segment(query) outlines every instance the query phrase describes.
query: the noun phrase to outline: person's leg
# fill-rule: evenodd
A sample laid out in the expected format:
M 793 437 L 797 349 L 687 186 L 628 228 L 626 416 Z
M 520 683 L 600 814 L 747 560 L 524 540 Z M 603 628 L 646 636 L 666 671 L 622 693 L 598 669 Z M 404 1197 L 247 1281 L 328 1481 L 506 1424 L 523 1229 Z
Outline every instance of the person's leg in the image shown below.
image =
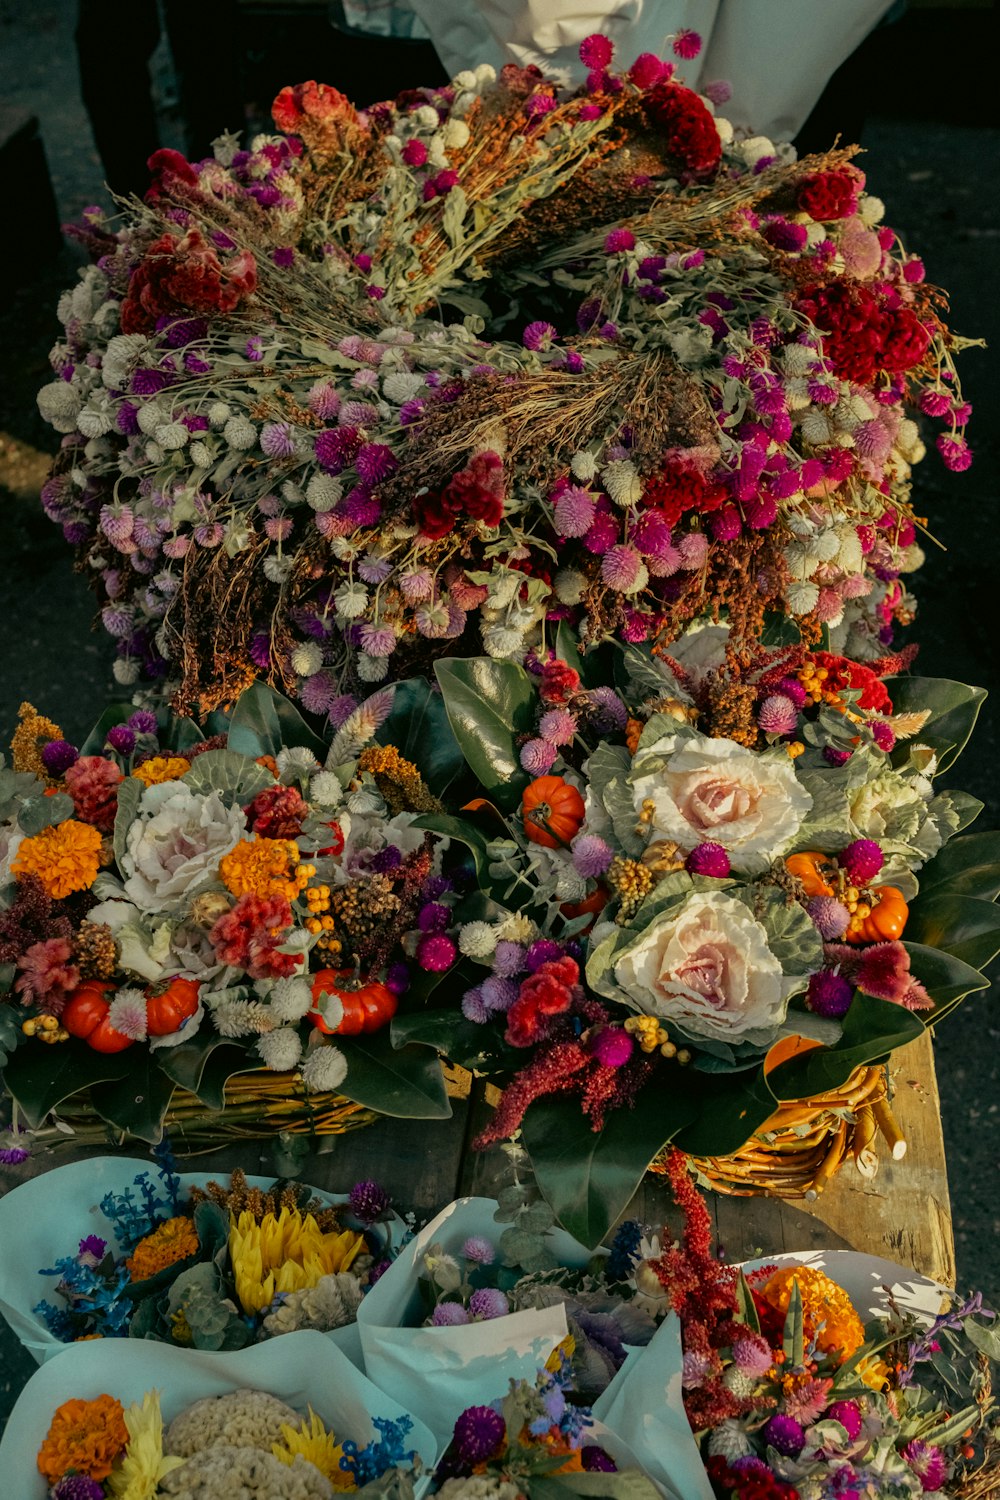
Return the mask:
M 159 37 L 159 20 L 156 0 L 79 0 L 76 39 L 82 96 L 109 186 L 119 194 L 142 193 L 148 184 L 147 159 L 159 145 L 148 63 Z

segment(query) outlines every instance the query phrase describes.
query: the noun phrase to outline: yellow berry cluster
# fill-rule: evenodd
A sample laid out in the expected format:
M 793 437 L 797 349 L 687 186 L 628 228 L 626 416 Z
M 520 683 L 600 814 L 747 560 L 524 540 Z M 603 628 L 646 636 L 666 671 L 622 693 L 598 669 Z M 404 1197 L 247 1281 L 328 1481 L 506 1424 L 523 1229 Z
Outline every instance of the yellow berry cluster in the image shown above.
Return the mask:
M 617 893 L 620 901 L 620 908 L 616 919 L 619 923 L 628 922 L 656 882 L 652 871 L 638 861 L 616 856 L 610 865 L 607 876 L 608 882 Z
M 685 1048 L 679 1049 L 669 1038 L 668 1034 L 656 1017 L 647 1015 L 631 1016 L 624 1023 L 624 1029 L 633 1036 L 642 1051 L 649 1054 L 658 1049 L 663 1057 L 676 1059 L 682 1065 L 691 1061 L 691 1052 Z
M 331 899 L 331 891 L 328 884 L 307 887 L 304 892 L 309 914 L 304 923 L 305 929 L 318 938 L 317 947 L 335 956 L 341 952 L 342 943 L 334 937 L 335 921 L 329 910 Z M 315 874 L 315 867 L 303 867 L 309 869 Z
M 69 1037 L 69 1032 L 61 1026 L 57 1017 L 49 1013 L 44 1013 L 23 1022 L 21 1028 L 23 1034 L 28 1037 L 37 1036 L 40 1041 L 50 1045 L 55 1043 L 67 1041 Z
M 831 689 L 827 689 L 824 685 L 830 677 L 828 669 L 816 665 L 811 659 L 807 659 L 797 675 L 809 703 L 816 704 L 821 702 L 834 703 L 839 702 L 839 695 Z

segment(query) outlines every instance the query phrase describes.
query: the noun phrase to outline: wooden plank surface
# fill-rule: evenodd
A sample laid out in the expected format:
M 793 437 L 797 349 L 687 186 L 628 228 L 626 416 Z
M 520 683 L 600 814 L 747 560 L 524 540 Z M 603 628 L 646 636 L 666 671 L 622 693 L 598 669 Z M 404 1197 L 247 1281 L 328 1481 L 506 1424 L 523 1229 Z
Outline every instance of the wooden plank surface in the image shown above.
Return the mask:
M 848 1163 L 814 1204 L 761 1198 L 732 1198 L 710 1193 L 719 1243 L 730 1259 L 822 1247 L 859 1249 L 903 1264 L 954 1286 L 955 1268 L 946 1169 L 930 1037 L 925 1036 L 899 1052 L 893 1060 L 894 1112 L 909 1146 L 904 1160 L 892 1163 L 882 1144 L 880 1170 L 872 1181 L 865 1180 Z M 468 1140 L 488 1110 L 483 1100 L 454 1099 L 451 1120 L 427 1122 L 384 1118 L 341 1136 L 324 1138 L 321 1147 L 294 1164 L 299 1177 L 322 1190 L 346 1191 L 357 1181 L 373 1177 L 385 1186 L 401 1209 L 427 1217 L 460 1193 L 492 1195 L 507 1178 L 508 1160 L 498 1147 L 484 1153 L 471 1153 Z M 294 1163 L 276 1157 L 269 1142 L 252 1142 L 185 1159 L 181 1166 L 224 1175 L 238 1165 L 249 1173 L 291 1172 Z M 648 1177 L 622 1217 L 636 1217 L 656 1230 L 665 1223 L 677 1228 L 670 1198 L 660 1179 Z M 0 1188 L 7 1191 L 22 1179 L 89 1152 L 64 1150 L 54 1154 L 39 1150 L 24 1166 L 0 1168 Z M 142 1156 L 138 1142 L 127 1153 Z

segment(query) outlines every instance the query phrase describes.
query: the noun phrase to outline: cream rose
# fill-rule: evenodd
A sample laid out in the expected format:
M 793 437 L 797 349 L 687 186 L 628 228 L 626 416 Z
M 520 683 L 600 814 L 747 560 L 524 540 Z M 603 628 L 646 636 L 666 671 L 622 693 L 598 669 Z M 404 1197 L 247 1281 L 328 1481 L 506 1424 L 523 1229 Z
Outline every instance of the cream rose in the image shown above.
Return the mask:
M 643 1011 L 676 1023 L 686 1035 L 720 1041 L 767 1045 L 785 1016 L 788 1000 L 798 981 L 784 976 L 781 965 L 769 948 L 766 930 L 756 921 L 744 903 L 723 892 L 691 895 L 676 916 L 654 921 L 614 963 L 615 981 Z
M 170 910 L 204 884 L 217 877 L 220 858 L 233 849 L 245 832 L 246 821 L 241 807 L 226 808 L 218 793 L 196 794 L 181 782 L 167 782 L 152 786 L 143 793 L 138 814 L 128 831 L 122 866 L 125 894 L 142 912 Z
M 636 811 L 652 803 L 654 832 L 688 849 L 704 841 L 724 845 L 734 869 L 748 873 L 762 872 L 794 838 L 813 801 L 799 781 L 787 756 L 782 751 L 757 753 L 729 739 L 701 737 L 683 740 L 675 753 L 670 753 L 676 737 L 668 733 L 657 743 L 640 751 L 633 763 L 631 781 Z M 653 756 L 660 763 L 643 770 Z

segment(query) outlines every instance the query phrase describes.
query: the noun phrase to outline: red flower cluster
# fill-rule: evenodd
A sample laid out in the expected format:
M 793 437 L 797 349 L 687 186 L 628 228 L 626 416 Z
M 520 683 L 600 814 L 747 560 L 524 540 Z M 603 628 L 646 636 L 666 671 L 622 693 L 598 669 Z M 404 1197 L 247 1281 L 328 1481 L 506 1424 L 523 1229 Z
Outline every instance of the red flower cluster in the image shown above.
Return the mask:
M 817 651 L 812 654 L 812 658 L 818 667 L 826 669 L 829 675 L 825 685 L 836 692 L 846 688 L 861 691 L 858 705 L 861 709 L 887 715 L 893 713 L 893 706 L 888 690 L 877 674 L 869 667 L 840 656 L 823 651 Z
M 930 344 L 931 333 L 910 306 L 893 304 L 897 294 L 890 288 L 879 289 L 858 283 L 837 282 L 828 286 L 808 288 L 798 307 L 824 332 L 823 351 L 839 378 L 865 385 L 873 384 L 879 372 L 902 373 L 921 363 Z
M 658 473 L 650 477 L 644 485 L 643 496 L 644 504 L 660 512 L 669 526 L 673 527 L 687 511 L 702 513 L 718 510 L 729 498 L 727 488 L 691 467 L 668 464 Z
M 521 983 L 518 996 L 508 1012 L 506 1038 L 511 1045 L 522 1047 L 534 1045 L 547 1035 L 551 1019 L 566 1012 L 576 997 L 575 990 L 579 983 L 579 967 L 575 960 L 567 956 L 543 963 Z
M 707 1460 L 706 1469 L 710 1480 L 718 1495 L 735 1500 L 799 1500 L 799 1491 L 793 1486 L 783 1482 L 762 1464 L 751 1472 L 739 1472 L 729 1466 L 724 1457 L 714 1456 Z
M 505 488 L 502 459 L 495 452 L 487 451 L 473 455 L 466 467 L 454 476 L 442 490 L 417 497 L 414 506 L 421 532 L 432 539 L 439 539 L 449 534 L 464 515 L 491 527 L 499 525 L 504 513 Z
M 257 279 L 255 258 L 249 250 L 238 251 L 223 261 L 198 229 L 191 229 L 181 238 L 167 232 L 153 243 L 131 277 L 127 294 L 121 308 L 121 328 L 125 333 L 147 333 L 154 329 L 158 318 L 189 313 L 231 312 L 255 290 Z
M 72 798 L 77 818 L 108 834 L 113 829 L 117 808 L 117 791 L 123 777 L 117 764 L 100 756 L 82 756 L 66 770 L 64 777 L 67 791 Z
M 334 87 L 314 81 L 309 81 L 298 85 L 283 87 L 272 104 L 272 115 L 279 130 L 288 133 L 300 131 L 304 122 L 312 121 L 324 125 L 340 123 L 357 125 L 357 113 L 352 103 Z
M 71 943 L 64 937 L 51 937 L 35 943 L 18 957 L 17 966 L 21 972 L 14 986 L 22 1005 L 43 1005 L 48 1012 L 57 1016 L 61 1014 L 70 995 L 80 983 L 80 971 L 72 961 L 73 951 Z
M 902 942 L 890 940 L 867 945 L 860 950 L 845 944 L 831 943 L 825 945 L 826 962 L 835 967 L 849 983 L 866 994 L 914 1011 L 930 1008 L 934 1003 L 924 986 L 911 971 L 909 953 Z
M 168 148 L 160 148 L 149 157 L 147 164 L 152 176 L 152 182 L 144 197 L 148 203 L 155 204 L 165 197 L 175 198 L 179 195 L 183 197 L 185 189 L 198 189 L 198 175 L 196 170 L 179 151 Z
M 279 952 L 279 948 L 293 922 L 293 913 L 288 900 L 282 896 L 261 897 L 250 894 L 239 897 L 232 909 L 217 920 L 208 936 L 221 963 L 245 969 L 252 979 L 288 978 L 299 969 L 300 960 L 296 955 Z
M 296 787 L 278 785 L 266 788 L 257 794 L 246 808 L 247 825 L 258 837 L 290 840 L 298 837 L 309 808 Z
M 699 97 L 691 90 L 677 83 L 665 81 L 656 85 L 645 94 L 643 103 L 648 119 L 667 136 L 666 150 L 688 172 L 697 177 L 707 177 L 719 167 L 722 151 L 720 138 L 713 116 Z
M 539 691 L 540 698 L 547 705 L 562 705 L 576 692 L 580 685 L 580 677 L 578 672 L 561 659 L 555 658 L 543 663 Z
M 838 170 L 823 172 L 804 178 L 799 187 L 797 195 L 797 207 L 815 220 L 825 222 L 851 217 L 856 211 L 859 193 L 864 184 L 864 176 L 849 167 Z

